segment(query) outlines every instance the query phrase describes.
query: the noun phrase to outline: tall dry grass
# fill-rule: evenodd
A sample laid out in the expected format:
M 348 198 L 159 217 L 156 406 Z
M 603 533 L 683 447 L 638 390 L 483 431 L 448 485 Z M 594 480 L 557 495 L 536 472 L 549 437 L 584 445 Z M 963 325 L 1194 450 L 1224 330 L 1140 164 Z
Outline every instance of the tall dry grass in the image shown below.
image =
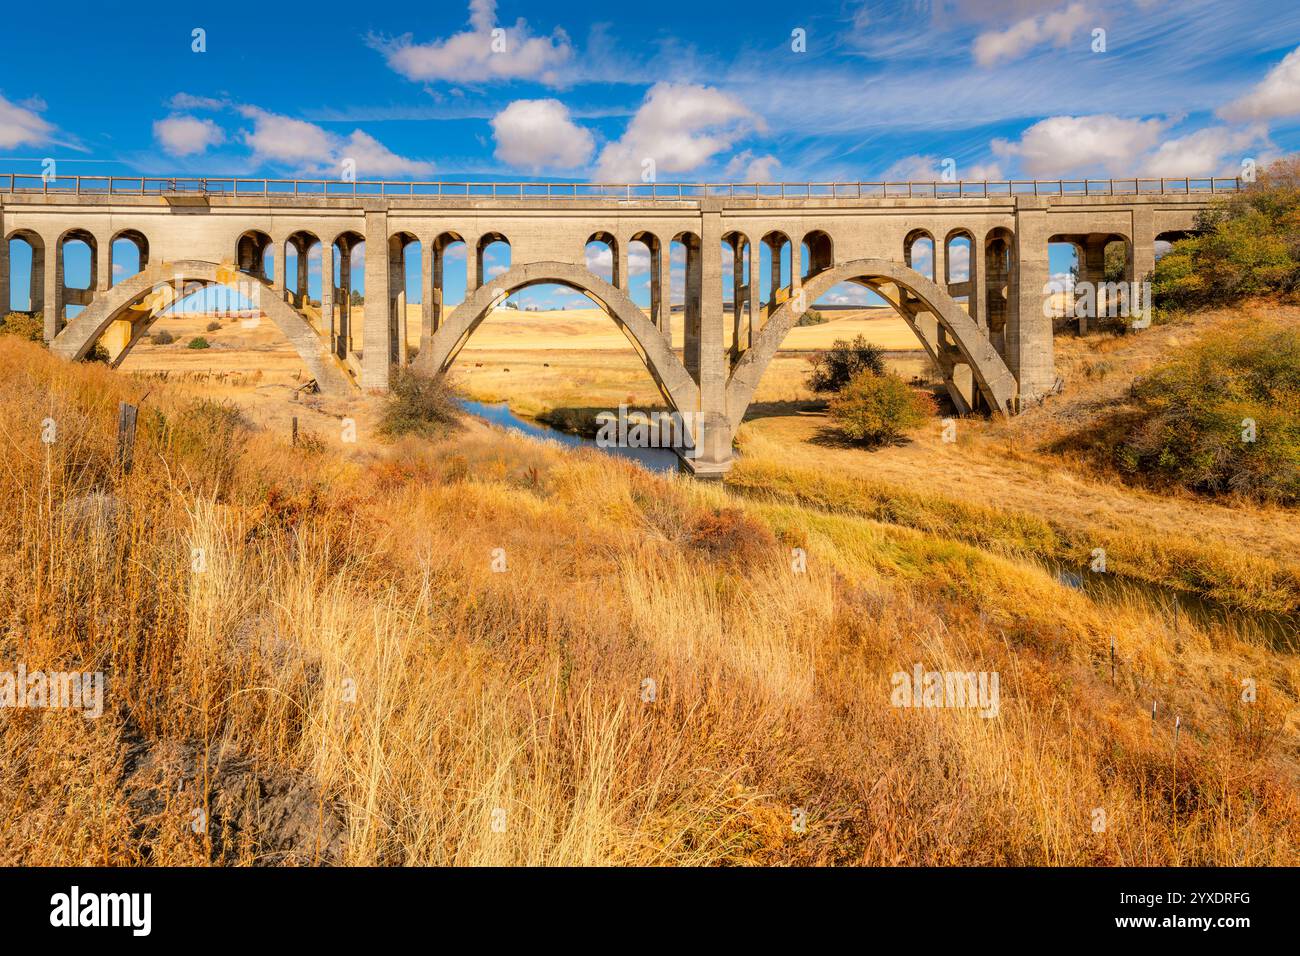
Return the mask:
M 66 712 L 0 711 L 0 863 L 728 864 L 1297 863 L 1299 840 L 1295 658 L 1226 630 L 1178 629 L 1142 605 L 1101 608 L 1012 556 L 847 512 L 658 477 L 596 454 L 574 454 L 473 429 L 441 445 L 410 440 L 345 457 L 330 448 L 291 449 L 178 389 L 136 383 L 103 369 L 61 364 L 35 346 L 0 338 L 1 540 L 0 666 L 108 672 L 108 707 L 99 721 Z M 920 662 L 930 670 L 996 670 L 1001 676 L 1001 715 L 890 706 L 890 675 Z M 114 464 L 114 427 L 119 400 L 142 403 L 135 470 L 124 476 Z M 1241 677 L 1258 680 L 1258 703 L 1239 703 Z M 1112 687 L 1107 650 L 1116 634 L 1122 663 Z M 42 418 L 59 423 L 55 445 L 40 443 Z M 807 832 L 792 829 L 792 807 L 807 811 Z M 792 569 L 794 547 L 807 551 L 806 573 Z M 1106 832 L 1091 828 L 1096 807 L 1107 811 Z M 1170 728 L 1174 713 L 1183 719 L 1176 750 Z

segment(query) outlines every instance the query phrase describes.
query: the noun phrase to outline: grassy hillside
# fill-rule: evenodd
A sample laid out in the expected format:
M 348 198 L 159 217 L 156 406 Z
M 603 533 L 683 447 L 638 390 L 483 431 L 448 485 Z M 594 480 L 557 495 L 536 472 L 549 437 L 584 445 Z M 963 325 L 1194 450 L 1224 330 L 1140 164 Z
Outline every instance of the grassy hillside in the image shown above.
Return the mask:
M 781 471 L 776 418 L 749 424 L 734 488 L 661 478 L 607 457 L 523 442 L 470 422 L 453 440 L 341 443 L 324 408 L 300 448 L 173 384 L 135 381 L 101 367 L 63 365 L 34 344 L 0 336 L 0 411 L 5 428 L 0 658 L 6 667 L 105 670 L 109 681 L 105 716 L 0 709 L 1 863 L 182 863 L 677 864 L 1295 864 L 1300 862 L 1296 659 L 1229 627 L 1171 621 L 1139 601 L 1101 607 L 1022 558 L 1046 532 L 978 481 L 1011 444 L 993 423 L 937 451 L 969 465 L 914 491 L 915 521 L 898 504 L 866 508 L 855 469 L 902 461 L 917 448 L 870 453 L 809 444 L 826 459 L 819 475 Z M 1000 673 L 1000 714 L 891 706 L 891 674 L 924 668 Z M 135 470 L 123 476 L 114 461 L 118 401 L 141 403 Z M 1130 491 L 1073 480 L 1089 496 L 1106 487 L 1143 522 L 1158 512 Z M 40 442 L 44 418 L 58 422 L 57 442 Z M 1258 701 L 1242 703 L 1241 679 L 1257 682 Z M 1086 509 L 1071 505 L 1060 520 L 1080 527 Z M 983 511 L 943 484 L 963 481 Z M 806 831 L 791 827 L 793 807 L 807 812 Z

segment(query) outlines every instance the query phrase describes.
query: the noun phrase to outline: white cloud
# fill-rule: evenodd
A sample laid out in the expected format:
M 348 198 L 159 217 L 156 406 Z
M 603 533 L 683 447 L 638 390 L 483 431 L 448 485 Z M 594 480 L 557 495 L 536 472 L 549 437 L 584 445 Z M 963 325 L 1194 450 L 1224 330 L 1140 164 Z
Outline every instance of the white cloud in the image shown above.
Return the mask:
M 1262 81 L 1245 95 L 1218 110 L 1219 115 L 1228 120 L 1263 120 L 1278 117 L 1300 115 L 1300 47 L 1290 53 L 1266 75 Z
M 153 125 L 153 133 L 156 140 L 164 151 L 173 156 L 186 156 L 204 152 L 208 147 L 221 143 L 225 137 L 224 131 L 212 120 L 185 115 L 175 115 L 156 121 Z
M 596 168 L 596 179 L 608 182 L 630 182 L 641 179 L 644 159 L 653 160 L 657 174 L 690 172 L 731 147 L 745 133 L 762 127 L 761 121 L 734 96 L 707 86 L 661 82 L 651 88 L 620 139 L 606 145 L 600 154 Z
M 973 182 L 990 181 L 997 181 L 1005 179 L 1001 166 L 995 162 L 982 164 L 975 164 L 969 167 L 963 172 L 959 170 L 959 179 Z
M 926 238 L 913 244 L 911 251 L 912 269 L 930 276 L 933 270 L 933 244 Z
M 723 178 L 729 181 L 738 181 L 754 183 L 776 181 L 777 175 L 776 170 L 781 164 L 775 156 L 769 154 L 757 156 L 750 150 L 745 150 L 732 157 L 724 171 Z
M 416 175 L 430 173 L 434 168 L 432 163 L 405 158 L 394 153 L 373 137 L 358 128 L 345 138 L 329 132 L 315 124 L 273 113 L 254 106 L 240 106 L 239 113 L 253 120 L 254 128 L 243 133 L 244 142 L 254 150 L 256 160 L 283 163 L 314 174 L 337 173 L 346 159 L 354 159 L 358 178 L 391 175 Z
M 1179 138 L 1165 141 L 1145 160 L 1144 169 L 1147 175 L 1165 177 L 1212 176 L 1224 174 L 1225 168 L 1231 170 L 1227 175 L 1236 175 L 1245 152 L 1255 145 L 1268 142 L 1265 130 L 1261 127 L 1234 130 L 1226 127 L 1209 127 Z
M 936 156 L 913 154 L 897 160 L 880 173 L 881 181 L 892 182 L 932 182 L 941 180 L 940 161 Z
M 372 38 L 371 44 L 382 51 L 390 68 L 411 81 L 447 80 L 468 83 L 497 80 L 532 79 L 547 85 L 560 85 L 559 69 L 573 57 L 573 49 L 564 30 L 556 28 L 550 37 L 534 36 L 522 18 L 495 38 L 492 31 L 497 28 L 495 0 L 470 0 L 470 29 L 443 39 L 422 44 L 413 42 L 409 34 L 391 41 Z
M 970 247 L 968 242 L 957 244 L 950 244 L 947 249 L 948 274 L 954 282 L 967 281 L 970 277 Z
M 871 292 L 866 287 L 852 283 L 843 283 L 833 287 L 818 300 L 818 304 L 842 306 L 857 306 L 861 307 L 880 304 L 878 300 L 874 300 Z
M 595 146 L 592 134 L 572 121 L 567 107 L 557 99 L 519 100 L 511 103 L 492 119 L 496 157 L 506 163 L 535 172 L 547 169 L 570 169 L 590 162 Z
M 1004 31 L 988 31 L 977 36 L 973 46 L 974 59 L 979 66 L 988 67 L 1004 60 L 1013 60 L 1042 43 L 1050 42 L 1058 48 L 1067 46 L 1080 28 L 1094 16 L 1084 3 L 1073 3 L 1067 7 L 1041 17 L 1028 17 L 1014 23 Z
M 258 157 L 279 162 L 320 166 L 328 164 L 333 156 L 335 143 L 327 131 L 311 123 L 272 113 L 253 106 L 239 107 L 240 113 L 254 122 L 254 130 L 244 132 L 243 139 Z
M 434 163 L 414 160 L 397 155 L 364 131 L 357 129 L 352 132 L 345 143 L 339 149 L 341 157 L 355 159 L 358 176 L 412 176 L 433 173 Z
M 1090 116 L 1056 116 L 1037 122 L 1024 131 L 1018 143 L 996 138 L 991 145 L 994 154 L 1003 158 L 1018 158 L 1025 173 L 1031 176 L 1056 176 L 1099 168 L 1121 175 L 1131 172 L 1142 155 L 1156 146 L 1169 123 L 1159 119 L 1139 120 L 1102 114 Z
M 24 105 L 15 104 L 0 95 L 0 148 L 11 148 L 16 146 L 41 144 L 48 141 L 55 128 L 39 116 L 35 110 Z
M 169 104 L 172 109 L 179 110 L 222 110 L 231 104 L 223 99 L 191 95 L 180 91 L 172 97 Z

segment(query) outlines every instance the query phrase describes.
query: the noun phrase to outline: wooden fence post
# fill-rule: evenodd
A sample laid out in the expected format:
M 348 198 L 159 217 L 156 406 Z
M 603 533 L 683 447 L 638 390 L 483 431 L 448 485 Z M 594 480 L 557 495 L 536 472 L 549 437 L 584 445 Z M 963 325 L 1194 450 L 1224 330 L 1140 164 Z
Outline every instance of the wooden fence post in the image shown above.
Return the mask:
M 119 405 L 119 416 L 117 436 L 117 458 L 124 474 L 129 474 L 132 468 L 137 416 L 137 406 L 122 402 Z

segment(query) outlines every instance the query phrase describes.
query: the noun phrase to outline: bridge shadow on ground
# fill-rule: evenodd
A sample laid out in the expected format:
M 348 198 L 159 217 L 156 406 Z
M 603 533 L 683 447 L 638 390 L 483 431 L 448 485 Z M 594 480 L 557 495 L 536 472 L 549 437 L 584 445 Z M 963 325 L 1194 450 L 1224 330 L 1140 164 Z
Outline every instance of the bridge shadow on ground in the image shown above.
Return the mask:
M 807 416 L 824 414 L 827 407 L 827 400 L 815 399 L 793 400 L 758 402 L 752 403 L 746 410 L 743 420 L 747 422 L 765 418 Z
M 872 443 L 866 443 L 849 439 L 833 426 L 828 424 L 821 427 L 811 436 L 807 440 L 809 444 L 820 447 L 867 452 L 876 452 L 888 448 L 908 446 L 914 444 L 914 440 L 907 436 L 902 436 L 896 439 Z

